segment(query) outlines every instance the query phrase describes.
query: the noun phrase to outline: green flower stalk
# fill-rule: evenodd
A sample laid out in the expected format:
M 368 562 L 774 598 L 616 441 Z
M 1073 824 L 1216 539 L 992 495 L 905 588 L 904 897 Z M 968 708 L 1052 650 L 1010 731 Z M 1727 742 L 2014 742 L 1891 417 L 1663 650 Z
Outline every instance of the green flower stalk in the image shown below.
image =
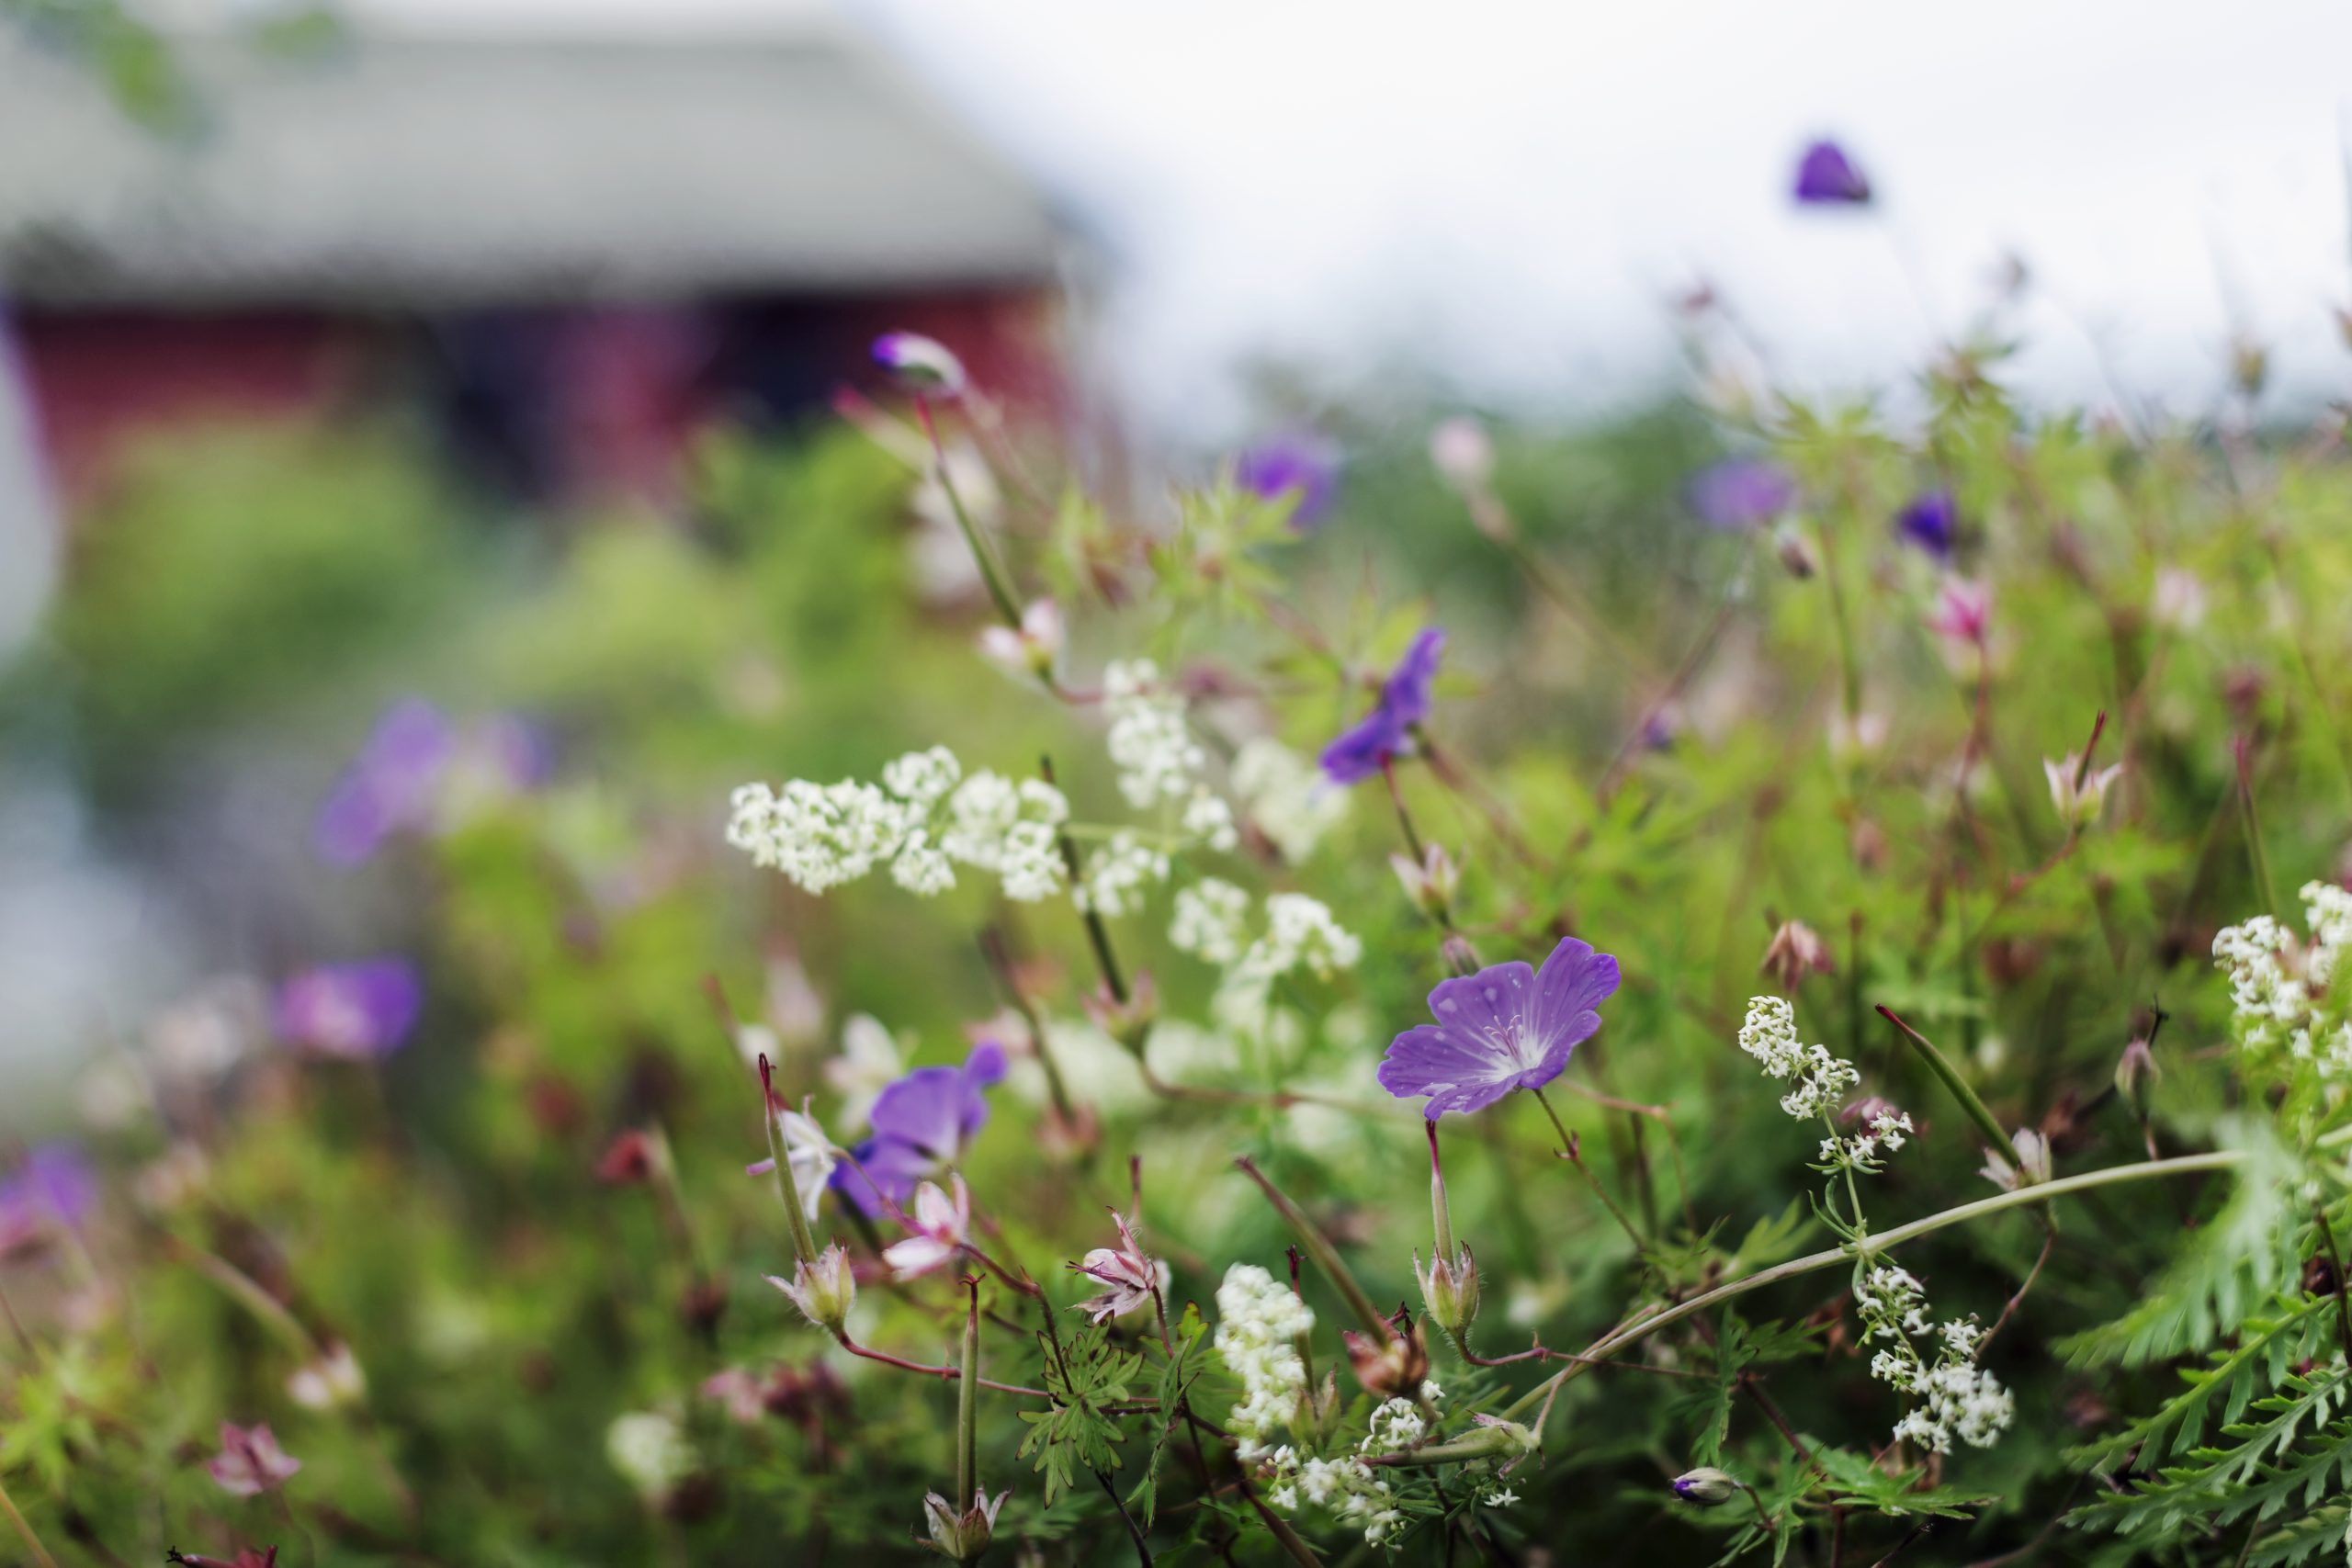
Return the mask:
M 924 1505 L 930 1548 L 961 1564 L 976 1562 L 991 1543 L 994 1519 L 1009 1491 L 989 1499 L 977 1480 L 977 1396 L 979 1382 L 978 1277 L 965 1276 L 969 1300 L 962 1340 L 957 1410 L 956 1499 L 971 1498 L 969 1506 L 961 1507 L 934 1493 L 926 1495 Z

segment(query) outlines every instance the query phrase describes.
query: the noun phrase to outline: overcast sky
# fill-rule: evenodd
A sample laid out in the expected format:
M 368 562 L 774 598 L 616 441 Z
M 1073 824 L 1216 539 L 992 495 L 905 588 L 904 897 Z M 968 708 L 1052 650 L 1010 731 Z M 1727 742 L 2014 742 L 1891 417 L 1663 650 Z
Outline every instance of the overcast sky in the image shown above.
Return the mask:
M 905 57 L 988 136 L 1071 201 L 1112 243 L 1123 271 L 1107 339 L 1149 414 L 1199 434 L 1237 422 L 1236 364 L 1274 355 L 1344 372 L 1412 359 L 1454 378 L 1468 401 L 1575 403 L 1635 395 L 1657 383 L 1669 358 L 1665 297 L 1703 275 L 1738 304 L 1785 370 L 1818 386 L 1898 383 L 1934 337 L 1958 330 L 2006 252 L 2027 260 L 2041 288 L 2020 375 L 2054 399 L 2104 395 L 2089 335 L 2100 335 L 2127 389 L 2189 407 L 2212 386 L 2237 326 L 2271 343 L 2281 382 L 2306 395 L 2336 395 L 2351 367 L 2330 311 L 2351 298 L 2342 147 L 2352 80 L 2352 7 L 2338 0 L 2258 0 L 2225 8 L 2189 1 L 1979 0 L 1966 6 L 1805 1 L 1453 0 L 1428 5 L 1340 0 L 842 0 L 831 8 Z M 359 0 L 371 9 L 466 18 L 520 17 L 620 27 L 735 26 L 827 10 L 821 0 Z M 1795 212 L 1785 197 L 1796 152 L 1819 133 L 1847 141 L 1885 198 L 1875 217 Z

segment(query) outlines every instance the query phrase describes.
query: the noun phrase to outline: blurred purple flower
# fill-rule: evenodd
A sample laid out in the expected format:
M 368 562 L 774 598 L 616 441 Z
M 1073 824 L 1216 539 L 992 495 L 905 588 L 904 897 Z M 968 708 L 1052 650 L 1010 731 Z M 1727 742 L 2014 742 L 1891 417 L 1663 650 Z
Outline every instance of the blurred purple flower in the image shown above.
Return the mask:
M 1804 205 L 1866 205 L 1872 196 L 1867 180 L 1842 148 L 1833 141 L 1822 140 L 1808 145 L 1800 161 L 1794 188 L 1795 200 Z
M 1522 962 L 1510 962 L 1439 982 L 1428 1000 L 1435 1021 L 1396 1035 L 1377 1071 L 1378 1081 L 1395 1097 L 1428 1096 L 1424 1115 L 1433 1120 L 1449 1111 L 1473 1112 L 1491 1105 L 1518 1088 L 1538 1089 L 1563 1072 L 1577 1044 L 1592 1035 L 1602 1023 L 1596 1008 L 1619 987 L 1619 963 L 1579 940 L 1563 939 L 1537 972 Z
M 934 1066 L 917 1068 L 885 1088 L 875 1101 L 870 1117 L 872 1135 L 853 1149 L 854 1160 L 836 1168 L 830 1184 L 867 1215 L 879 1214 L 909 1201 L 919 1183 L 944 1164 L 953 1162 L 989 1118 L 989 1106 L 984 1091 L 1005 1077 L 1006 1056 L 1002 1047 L 991 1040 L 978 1043 L 961 1066 Z
M 1710 525 L 1724 529 L 1757 528 L 1773 521 L 1792 505 L 1797 492 L 1793 480 L 1780 467 L 1758 458 L 1732 458 L 1718 462 L 1692 476 L 1688 488 L 1689 502 L 1695 513 Z
M 1269 501 L 1293 498 L 1290 524 L 1295 531 L 1309 531 L 1321 522 L 1336 497 L 1340 462 L 1339 447 L 1329 438 L 1312 432 L 1293 432 L 1272 437 L 1243 452 L 1236 461 L 1236 478 L 1243 488 Z
M 965 368 L 955 354 L 940 342 L 920 333 L 901 331 L 882 334 L 872 344 L 872 355 L 876 363 L 892 373 L 905 389 L 919 396 L 951 398 L 960 395 L 969 383 Z
M 1949 562 L 1951 556 L 1957 523 L 1956 501 L 1949 491 L 1939 490 L 1921 493 L 1902 508 L 1894 521 L 1897 538 L 1913 545 L 1939 562 Z
M 303 1468 L 301 1462 L 284 1452 L 266 1423 L 258 1423 L 248 1429 L 225 1421 L 219 1426 L 221 1450 L 206 1467 L 215 1483 L 233 1495 L 249 1497 L 279 1487 Z
M 56 1224 L 77 1230 L 97 1201 L 98 1183 L 95 1173 L 77 1145 L 61 1141 L 38 1145 L 29 1151 L 19 1169 L 0 1183 L 0 1255 L 14 1251 L 47 1235 Z
M 1427 716 L 1430 705 L 1430 690 L 1447 637 L 1443 629 L 1432 626 L 1420 631 L 1383 684 L 1374 708 L 1355 725 L 1341 733 L 1324 750 L 1319 761 L 1326 775 L 1339 784 L 1351 784 L 1380 772 L 1386 761 L 1403 752 L 1410 728 Z
M 423 988 L 416 968 L 403 958 L 379 958 L 313 967 L 280 984 L 274 1010 L 277 1032 L 285 1040 L 322 1055 L 352 1059 L 381 1058 L 405 1043 L 422 1010 Z
M 395 703 L 379 718 L 360 752 L 321 807 L 313 825 L 313 845 L 321 859 L 345 869 L 367 861 L 390 834 L 424 826 L 430 815 L 436 786 L 456 749 L 453 728 L 439 709 L 419 697 Z

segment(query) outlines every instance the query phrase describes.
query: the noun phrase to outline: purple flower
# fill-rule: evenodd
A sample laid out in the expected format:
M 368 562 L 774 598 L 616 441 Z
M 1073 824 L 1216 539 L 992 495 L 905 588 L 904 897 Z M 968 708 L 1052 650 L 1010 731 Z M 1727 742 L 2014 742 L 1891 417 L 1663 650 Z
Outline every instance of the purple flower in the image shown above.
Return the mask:
M 1310 531 L 1324 518 L 1336 496 L 1340 459 L 1339 449 L 1329 438 L 1311 432 L 1294 432 L 1272 438 L 1245 451 L 1236 462 L 1236 478 L 1244 489 L 1270 501 L 1292 498 L 1291 527 L 1301 532 Z
M 1800 161 L 1794 188 L 1795 200 L 1805 205 L 1868 205 L 1872 196 L 1867 180 L 1840 146 L 1825 139 L 1808 145 Z
M 1488 966 L 1474 976 L 1447 978 L 1433 988 L 1428 1000 L 1436 1023 L 1421 1025 L 1395 1037 L 1377 1073 L 1379 1083 L 1396 1098 L 1430 1097 L 1423 1114 L 1432 1120 L 1449 1111 L 1473 1112 L 1494 1103 L 1516 1089 L 1538 1089 L 1562 1073 L 1576 1045 L 1593 1034 L 1602 1023 L 1596 1008 L 1619 987 L 1619 963 L 1580 940 L 1563 939 L 1537 972 L 1521 961 Z
M 60 1141 L 42 1144 L 31 1149 L 17 1171 L 0 1183 L 0 1253 L 10 1253 L 49 1234 L 54 1225 L 77 1230 L 97 1200 L 98 1179 L 76 1145 Z
M 875 362 L 890 371 L 907 390 L 920 396 L 953 398 L 962 394 L 969 381 L 961 361 L 943 344 L 922 334 L 901 331 L 882 334 L 871 345 Z
M 1374 707 L 1364 717 L 1329 744 L 1319 759 L 1326 775 L 1339 784 L 1351 784 L 1380 772 L 1385 762 L 1404 751 L 1410 728 L 1426 717 L 1430 706 L 1430 690 L 1447 637 L 1442 627 L 1427 627 L 1419 634 L 1385 682 Z
M 402 958 L 379 958 L 319 966 L 296 975 L 279 986 L 275 1005 L 276 1026 L 282 1038 L 321 1055 L 353 1059 L 381 1058 L 402 1045 L 417 1021 L 424 995 L 416 967 Z
M 337 867 L 353 867 L 370 858 L 390 834 L 423 827 L 429 818 L 438 784 L 455 750 L 455 735 L 447 718 L 435 705 L 417 697 L 395 703 L 381 716 L 356 759 L 331 791 L 313 823 L 313 845 L 321 858 Z
M 1754 458 L 1730 458 L 1711 466 L 1691 478 L 1687 491 L 1692 510 L 1708 525 L 1722 529 L 1749 529 L 1770 524 L 1789 509 L 1795 500 L 1796 489 L 1791 478 L 1776 465 Z
M 1951 556 L 1957 522 L 1956 502 L 1949 491 L 1939 490 L 1921 493 L 1903 508 L 1894 518 L 1894 529 L 1899 539 L 1915 546 L 1939 562 L 1949 562 Z
M 984 1040 L 961 1066 L 934 1066 L 917 1068 L 883 1089 L 871 1111 L 872 1135 L 853 1149 L 854 1162 L 836 1168 L 830 1184 L 868 1215 L 905 1204 L 924 1179 L 955 1159 L 989 1118 L 985 1090 L 1004 1077 L 1007 1060 L 1002 1046 Z

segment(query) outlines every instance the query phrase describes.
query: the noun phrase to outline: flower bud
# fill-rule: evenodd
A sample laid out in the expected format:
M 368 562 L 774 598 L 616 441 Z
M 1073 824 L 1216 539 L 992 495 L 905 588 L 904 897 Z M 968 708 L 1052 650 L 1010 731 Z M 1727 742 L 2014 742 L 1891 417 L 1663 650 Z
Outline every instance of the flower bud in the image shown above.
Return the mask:
M 2162 1075 L 2148 1041 L 2142 1038 L 2132 1040 L 2122 1054 L 2115 1068 L 2114 1082 L 2118 1092 L 2139 1118 L 2147 1117 L 2149 1089 L 2154 1079 Z
M 304 1408 L 323 1411 L 356 1404 L 365 1396 L 366 1377 L 348 1344 L 337 1340 L 325 1346 L 319 1356 L 290 1373 L 287 1382 L 288 1396 Z
M 1979 1173 L 2005 1191 L 2050 1181 L 2052 1171 L 2051 1151 L 2047 1138 L 2036 1129 L 2021 1128 L 2012 1133 L 2010 1151 L 1987 1151 L 1985 1163 Z
M 2233 343 L 2231 349 L 2231 370 L 2233 382 L 2241 394 L 2250 400 L 2259 397 L 2267 383 L 2269 365 L 2268 350 L 2260 343 L 2247 336 L 2241 336 Z
M 936 340 L 911 332 L 892 332 L 876 339 L 871 348 L 875 362 L 888 369 L 906 390 L 922 396 L 954 398 L 965 390 L 968 380 L 958 357 Z
M 2123 770 L 2121 762 L 2100 769 L 2086 768 L 2079 753 L 2070 753 L 2062 761 L 2044 758 L 2045 775 L 2052 803 L 2063 822 L 2078 828 L 2096 822 L 2102 813 L 2108 790 Z
M 848 1253 L 839 1243 L 832 1243 L 812 1261 L 797 1262 L 793 1279 L 788 1281 L 774 1275 L 765 1278 L 790 1300 L 813 1325 L 839 1335 L 856 1297 L 856 1288 Z
M 1816 932 L 1801 921 L 1791 919 L 1781 924 L 1770 940 L 1758 971 L 1771 975 L 1784 992 L 1793 992 L 1807 975 L 1835 973 L 1835 962 L 1826 942 Z
M 1741 1485 L 1724 1471 L 1712 1467 L 1701 1467 L 1676 1478 L 1671 1484 L 1678 1498 L 1703 1506 L 1716 1506 L 1727 1502 L 1738 1494 Z
M 1817 554 L 1803 532 L 1791 521 L 1784 521 L 1773 529 L 1771 536 L 1778 558 L 1790 576 L 1800 581 L 1809 580 L 1818 574 L 1820 563 Z
M 1369 1392 L 1383 1398 L 1396 1397 L 1417 1398 L 1430 1368 L 1425 1337 L 1419 1324 L 1397 1325 L 1392 1322 L 1388 1334 L 1378 1337 L 1352 1330 L 1343 1330 L 1341 1336 L 1353 1371 L 1361 1384 Z
M 1458 1341 L 1465 1335 L 1476 1317 L 1480 1304 L 1480 1283 L 1470 1247 L 1462 1243 L 1450 1258 L 1435 1255 L 1425 1269 L 1415 1250 L 1413 1266 L 1421 1289 L 1428 1319 Z
M 1402 853 L 1391 853 L 1390 863 L 1407 893 L 1419 908 L 1435 919 L 1442 919 L 1451 906 L 1458 886 L 1458 871 L 1454 862 L 1441 845 L 1428 845 L 1424 858 L 1418 863 Z
M 1459 490 L 1482 489 L 1490 478 L 1495 462 L 1491 441 L 1483 426 L 1475 419 L 1458 416 L 1442 421 L 1432 430 L 1430 441 L 1430 457 L 1440 476 Z
M 982 1489 L 976 1489 L 972 1506 L 959 1513 L 947 1500 L 935 1493 L 928 1494 L 923 1501 L 930 1537 L 929 1547 L 960 1564 L 977 1561 L 991 1543 L 994 1519 L 1009 1491 L 989 1499 Z
M 1065 644 L 1064 624 L 1057 605 L 1051 600 L 1042 599 L 1032 602 L 1022 613 L 1020 629 L 992 625 L 978 633 L 978 644 L 984 656 L 1013 674 L 1050 677 Z
M 1130 984 L 1128 998 L 1123 1003 L 1113 997 L 1106 987 L 1098 987 L 1082 998 L 1082 1005 L 1091 1022 L 1133 1052 L 1140 1052 L 1158 1013 L 1156 985 L 1148 973 L 1138 973 Z

